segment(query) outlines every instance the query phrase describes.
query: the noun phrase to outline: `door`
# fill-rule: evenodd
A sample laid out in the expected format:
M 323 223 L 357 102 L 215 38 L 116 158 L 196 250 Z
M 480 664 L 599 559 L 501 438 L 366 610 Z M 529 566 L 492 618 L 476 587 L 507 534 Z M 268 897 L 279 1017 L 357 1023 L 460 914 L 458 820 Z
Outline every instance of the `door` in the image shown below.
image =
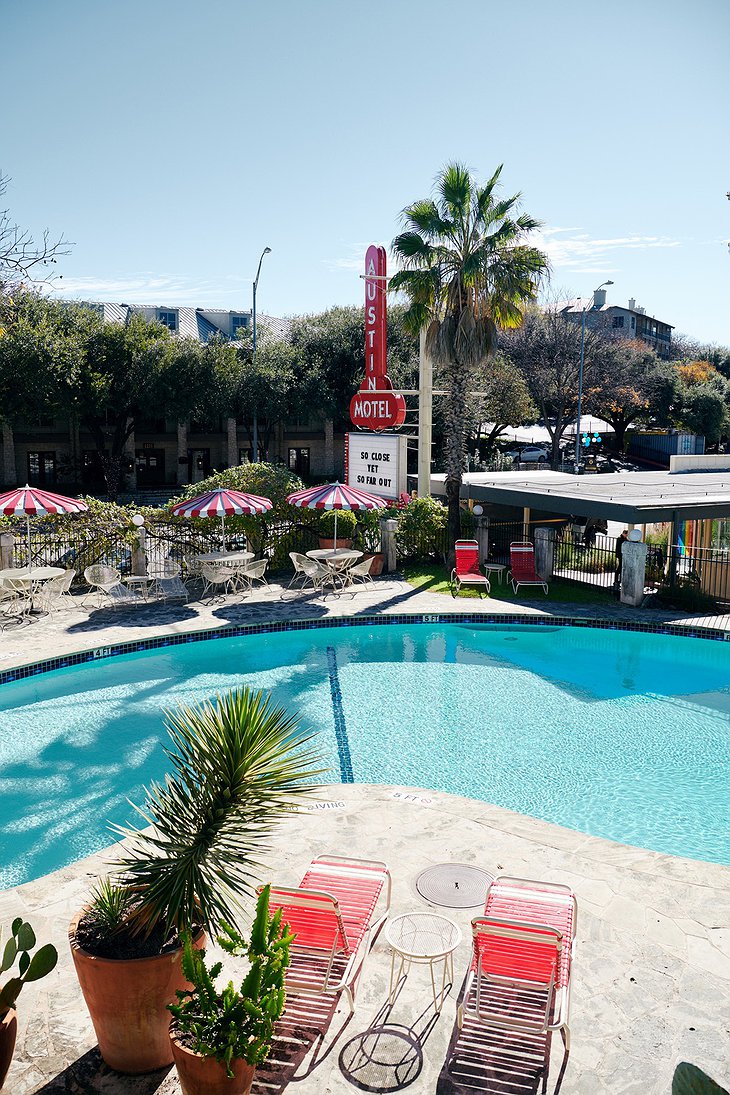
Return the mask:
M 200 482 L 210 474 L 210 449 L 188 449 L 189 473 L 189 482 L 194 483 Z
M 288 453 L 288 465 L 290 470 L 296 473 L 299 477 L 304 479 L 308 478 L 310 470 L 310 449 L 308 448 L 289 448 Z
M 137 486 L 142 487 L 165 485 L 165 451 L 161 449 L 137 449 L 135 454 L 137 473 Z

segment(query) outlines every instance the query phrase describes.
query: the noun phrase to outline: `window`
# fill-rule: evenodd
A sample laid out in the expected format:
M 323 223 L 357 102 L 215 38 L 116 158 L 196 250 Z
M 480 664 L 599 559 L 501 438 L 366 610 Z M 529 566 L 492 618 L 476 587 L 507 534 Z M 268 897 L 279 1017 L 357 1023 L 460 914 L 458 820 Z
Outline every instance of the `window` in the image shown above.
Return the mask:
M 38 486 L 53 485 L 56 481 L 56 452 L 28 452 L 27 461 L 28 481 L 30 485 Z
M 612 324 L 613 328 L 624 328 L 624 316 L 614 316 L 612 320 Z
M 239 330 L 242 328 L 248 329 L 249 323 L 249 317 L 244 315 L 236 314 L 238 315 L 231 315 L 231 319 L 230 330 L 232 339 L 236 339 L 240 338 L 243 332 Z
M 631 319 L 631 330 L 635 329 L 636 325 L 636 320 L 634 316 L 632 316 Z
M 310 448 L 289 448 L 288 453 L 288 462 L 289 470 L 303 478 L 308 478 L 310 470 Z
M 177 314 L 175 311 L 167 310 L 159 310 L 158 317 L 159 322 L 166 326 L 169 330 L 173 332 L 177 331 Z

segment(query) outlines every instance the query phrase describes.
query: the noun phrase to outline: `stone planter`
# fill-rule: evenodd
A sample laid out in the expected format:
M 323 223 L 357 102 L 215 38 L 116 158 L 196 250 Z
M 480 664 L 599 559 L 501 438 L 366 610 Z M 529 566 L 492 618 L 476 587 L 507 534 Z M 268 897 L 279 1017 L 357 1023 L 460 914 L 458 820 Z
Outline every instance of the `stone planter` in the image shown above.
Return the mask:
M 102 1056 L 107 1065 L 120 1072 L 132 1074 L 143 1073 L 171 1065 L 173 1058 L 169 1035 L 170 1014 L 166 1006 L 177 1000 L 176 991 L 192 988 L 183 974 L 181 962 L 182 948 L 149 958 L 127 959 L 111 959 L 94 956 L 80 947 L 76 940 L 76 930 L 83 911 L 73 920 L 69 929 L 69 941 L 76 972 L 92 1021 Z M 204 945 L 205 935 L 201 932 L 194 942 L 196 946 Z
M 183 1095 L 249 1095 L 254 1078 L 255 1066 L 247 1064 L 243 1059 L 234 1059 L 231 1063 L 234 1075 L 229 1079 L 225 1064 L 215 1059 L 197 1054 L 183 1045 L 170 1029 L 169 1040 Z
M 17 1018 L 15 1010 L 9 1009 L 0 1019 L 0 1090 L 3 1086 L 13 1058 L 17 1032 Z

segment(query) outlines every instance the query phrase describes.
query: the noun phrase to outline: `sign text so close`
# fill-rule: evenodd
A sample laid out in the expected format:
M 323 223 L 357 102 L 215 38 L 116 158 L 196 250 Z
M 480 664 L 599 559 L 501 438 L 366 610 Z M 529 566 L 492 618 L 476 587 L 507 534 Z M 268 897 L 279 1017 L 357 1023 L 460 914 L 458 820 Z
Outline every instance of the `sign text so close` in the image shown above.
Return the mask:
M 387 372 L 386 293 L 386 253 L 384 248 L 372 245 L 367 250 L 365 264 L 365 376 L 350 405 L 351 420 L 356 427 L 377 432 L 400 427 L 405 419 L 406 408 L 404 397 L 395 393 Z

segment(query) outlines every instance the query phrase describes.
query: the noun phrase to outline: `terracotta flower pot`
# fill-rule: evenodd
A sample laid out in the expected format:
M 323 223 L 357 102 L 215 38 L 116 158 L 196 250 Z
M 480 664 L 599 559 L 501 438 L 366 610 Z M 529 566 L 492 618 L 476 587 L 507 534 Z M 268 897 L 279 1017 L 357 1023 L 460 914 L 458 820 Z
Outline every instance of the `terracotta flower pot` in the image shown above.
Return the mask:
M 243 1059 L 232 1060 L 233 1077 L 229 1078 L 224 1064 L 216 1059 L 203 1056 L 192 1051 L 179 1042 L 171 1030 L 169 1040 L 183 1095 L 249 1095 L 254 1078 L 255 1066 L 247 1064 Z
M 363 560 L 372 559 L 370 570 L 369 572 L 371 576 L 377 576 L 382 574 L 385 558 L 385 556 L 381 553 L 372 554 L 366 553 Z
M 72 922 L 69 929 L 69 941 L 78 979 L 91 1017 L 101 1054 L 107 1065 L 120 1072 L 134 1074 L 147 1072 L 170 1065 L 173 1059 L 169 1035 L 170 1014 L 166 1005 L 176 1001 L 176 991 L 192 988 L 183 975 L 181 963 L 182 948 L 149 958 L 127 959 L 110 959 L 93 956 L 76 943 L 76 930 L 83 911 Z M 203 946 L 205 938 L 202 931 L 195 941 L 196 946 Z
M 335 539 L 319 537 L 319 545 L 320 549 L 327 549 L 331 550 L 335 548 Z M 353 541 L 350 539 L 342 538 L 338 536 L 336 543 L 337 549 L 348 549 L 352 548 Z
M 0 1019 L 0 1088 L 3 1087 L 12 1060 L 17 1034 L 17 1018 L 15 1010 L 9 1009 Z

